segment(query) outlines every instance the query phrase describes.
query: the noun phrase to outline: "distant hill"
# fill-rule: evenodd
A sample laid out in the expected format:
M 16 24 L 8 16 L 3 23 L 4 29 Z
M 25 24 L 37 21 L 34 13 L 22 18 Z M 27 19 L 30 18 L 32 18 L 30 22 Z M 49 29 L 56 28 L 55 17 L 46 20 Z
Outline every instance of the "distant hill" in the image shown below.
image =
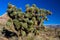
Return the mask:
M 47 27 L 52 28 L 60 28 L 60 24 L 52 24 L 48 25 L 44 25 Z
M 9 18 L 10 17 L 6 14 L 8 13 L 6 13 L 1 16 L 0 17 L 0 24 L 5 24 Z

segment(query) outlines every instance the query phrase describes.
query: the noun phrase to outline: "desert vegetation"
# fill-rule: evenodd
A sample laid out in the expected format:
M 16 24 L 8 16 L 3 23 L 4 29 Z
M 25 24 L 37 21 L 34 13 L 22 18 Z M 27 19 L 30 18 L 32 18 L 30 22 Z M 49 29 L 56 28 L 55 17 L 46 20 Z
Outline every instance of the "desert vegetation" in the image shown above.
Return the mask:
M 44 21 L 48 21 L 48 20 L 47 16 L 52 14 L 51 13 L 49 10 L 39 8 L 34 4 L 31 6 L 30 7 L 28 3 L 26 6 L 26 8 L 25 12 L 22 12 L 22 10 L 13 5 L 9 3 L 8 6 L 7 10 L 7 14 L 9 17 L 8 21 L 6 23 L 2 29 L 1 34 L 2 32 L 3 37 L 7 38 L 7 40 L 60 40 L 60 30 L 57 28 L 52 29 L 48 27 L 44 26 Z

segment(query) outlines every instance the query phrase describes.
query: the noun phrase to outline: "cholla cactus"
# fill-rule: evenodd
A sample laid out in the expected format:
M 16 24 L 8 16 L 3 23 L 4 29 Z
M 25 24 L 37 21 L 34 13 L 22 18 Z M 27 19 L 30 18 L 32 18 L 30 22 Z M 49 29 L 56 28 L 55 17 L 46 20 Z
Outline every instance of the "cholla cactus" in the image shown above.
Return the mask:
M 30 7 L 28 4 L 26 7 L 26 11 L 24 13 L 20 10 L 22 9 L 19 9 L 14 6 L 10 4 L 8 4 L 8 7 L 7 12 L 8 16 L 12 19 L 13 26 L 12 27 L 14 26 L 15 27 L 14 30 L 15 28 L 14 32 L 15 32 L 19 38 L 20 34 L 22 36 L 29 35 L 27 34 L 31 32 L 35 34 L 39 32 L 38 28 L 43 26 L 44 20 L 47 20 L 47 15 L 50 15 L 52 13 L 49 11 L 44 9 L 40 9 L 34 4 Z M 6 23 L 10 25 L 9 21 L 10 22 L 9 20 L 8 22 Z

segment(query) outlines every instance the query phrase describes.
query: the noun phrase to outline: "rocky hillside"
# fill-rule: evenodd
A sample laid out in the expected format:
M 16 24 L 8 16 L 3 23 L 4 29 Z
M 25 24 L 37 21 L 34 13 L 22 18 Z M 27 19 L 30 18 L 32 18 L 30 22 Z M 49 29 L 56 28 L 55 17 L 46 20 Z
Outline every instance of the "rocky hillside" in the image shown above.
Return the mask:
M 6 12 L 4 15 L 0 16 L 0 24 L 6 24 L 6 23 L 9 18 Z

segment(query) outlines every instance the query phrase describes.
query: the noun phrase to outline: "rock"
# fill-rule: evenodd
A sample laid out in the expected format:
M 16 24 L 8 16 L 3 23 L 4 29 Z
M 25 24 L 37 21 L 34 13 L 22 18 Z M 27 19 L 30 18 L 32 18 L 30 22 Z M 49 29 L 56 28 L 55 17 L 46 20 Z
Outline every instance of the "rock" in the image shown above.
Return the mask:
M 8 39 L 4 37 L 0 37 L 0 40 L 8 40 Z
M 10 17 L 6 14 L 8 13 L 6 13 L 1 16 L 0 17 L 0 24 L 6 24 L 6 23 L 9 18 Z

